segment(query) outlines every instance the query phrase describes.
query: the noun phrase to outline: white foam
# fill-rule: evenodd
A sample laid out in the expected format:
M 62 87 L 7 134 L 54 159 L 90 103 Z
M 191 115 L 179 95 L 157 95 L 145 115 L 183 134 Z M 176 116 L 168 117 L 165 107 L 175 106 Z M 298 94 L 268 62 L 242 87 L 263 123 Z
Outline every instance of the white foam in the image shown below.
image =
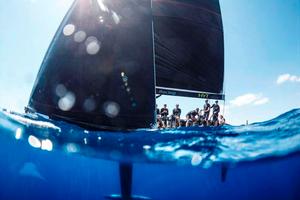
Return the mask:
M 16 115 L 8 113 L 5 113 L 7 116 L 16 121 L 22 124 L 26 125 L 37 126 L 35 127 L 46 128 L 54 129 L 60 131 L 61 131 L 61 129 L 53 124 L 49 122 L 34 120 L 26 118 Z

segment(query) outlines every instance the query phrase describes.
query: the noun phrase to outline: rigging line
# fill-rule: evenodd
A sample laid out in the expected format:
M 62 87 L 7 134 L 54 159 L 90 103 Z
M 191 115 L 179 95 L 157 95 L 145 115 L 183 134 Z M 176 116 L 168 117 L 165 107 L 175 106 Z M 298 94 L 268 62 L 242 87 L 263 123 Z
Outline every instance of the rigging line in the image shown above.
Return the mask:
M 167 50 L 159 50 L 158 46 L 157 49 L 159 51 L 161 52 L 159 52 L 155 55 L 157 58 L 162 57 L 160 58 L 165 58 L 171 61 L 171 59 L 174 63 L 174 65 L 180 66 L 180 64 L 178 62 L 178 57 L 174 57 L 167 52 Z
M 157 66 L 161 66 L 161 67 L 169 70 L 175 72 L 180 73 L 185 75 L 191 79 L 196 81 L 198 82 L 202 82 L 203 84 L 203 80 L 201 80 L 192 76 L 188 73 L 185 71 L 180 70 L 184 67 L 180 67 L 180 68 L 179 70 L 177 66 L 173 67 L 169 66 L 169 64 L 172 63 L 167 60 L 161 57 L 157 57 L 157 61 L 160 61 L 161 63 L 162 64 Z M 207 77 L 210 79 L 213 77 L 211 76 Z
M 180 50 L 180 56 L 178 56 L 178 53 L 173 52 L 175 51 L 170 50 L 166 47 L 161 44 L 156 44 L 156 47 L 158 51 L 158 54 L 155 56 L 161 55 L 161 57 L 166 57 L 175 61 L 176 59 L 176 63 L 180 62 L 181 66 L 185 61 L 181 59 L 183 55 L 186 59 L 185 60 L 188 58 L 192 58 L 192 56 L 188 51 L 184 52 L 185 51 Z M 179 46 L 175 46 L 174 49 L 175 49 Z
M 156 36 L 156 41 L 155 39 L 156 44 L 155 47 L 157 48 L 161 48 L 162 50 L 166 49 L 164 50 L 169 53 L 170 56 L 176 58 L 178 57 L 175 52 L 174 52 L 169 48 L 166 46 L 165 45 L 161 40 L 160 42 L 159 36 Z
M 183 69 L 182 68 L 185 66 L 183 65 L 175 62 L 177 61 L 174 59 L 170 59 L 160 56 L 156 56 L 158 66 L 163 68 L 168 66 L 175 70 L 176 68 L 178 72 L 179 71 Z
M 188 73 L 184 71 L 182 71 L 176 68 L 171 67 L 167 65 L 163 65 L 163 68 L 167 69 L 174 72 L 174 71 L 178 73 L 181 73 L 183 76 L 183 74 L 190 78 L 191 79 L 192 79 L 198 82 L 200 81 L 203 82 L 203 81 L 196 78 L 192 76 Z M 163 63 L 168 64 L 164 59 L 161 59 L 162 64 Z
M 173 62 L 177 59 L 177 55 L 171 50 L 162 43 L 161 41 L 157 40 L 158 45 L 155 45 L 157 49 L 161 48 L 163 49 L 164 48 L 167 50 L 162 52 L 164 53 L 164 52 L 166 53 L 165 57 L 171 56 L 172 57 L 174 56 L 176 58 L 173 58 L 174 59 Z M 202 64 L 202 62 L 206 63 L 209 63 L 209 60 L 199 57 L 201 61 Z M 181 65 L 184 65 L 184 63 L 182 63 L 178 65 L 174 63 L 175 64 L 172 64 L 177 68 L 181 68 Z M 158 55 L 155 56 L 159 59 L 164 59 L 163 56 L 159 57 L 158 56 Z M 169 58 L 171 59 L 167 59 L 171 61 L 169 62 L 172 63 L 171 60 L 172 58 Z M 190 57 L 191 57 L 190 53 L 189 56 Z M 214 69 L 215 71 L 217 70 L 215 69 Z
M 163 54 L 159 55 L 155 55 L 155 57 L 159 60 L 164 61 L 170 65 L 170 64 L 175 67 L 179 69 L 181 69 L 184 64 L 183 62 L 181 63 L 179 63 L 177 58 L 171 58 L 167 55 L 162 55 Z

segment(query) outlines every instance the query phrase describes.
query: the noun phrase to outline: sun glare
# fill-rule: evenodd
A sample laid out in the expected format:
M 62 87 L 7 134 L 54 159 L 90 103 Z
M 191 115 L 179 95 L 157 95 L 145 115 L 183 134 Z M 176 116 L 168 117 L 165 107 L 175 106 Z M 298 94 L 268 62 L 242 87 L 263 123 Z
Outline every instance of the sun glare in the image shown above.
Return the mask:
M 56 0 L 56 4 L 59 8 L 60 7 L 68 9 L 71 5 L 73 2 L 73 0 Z

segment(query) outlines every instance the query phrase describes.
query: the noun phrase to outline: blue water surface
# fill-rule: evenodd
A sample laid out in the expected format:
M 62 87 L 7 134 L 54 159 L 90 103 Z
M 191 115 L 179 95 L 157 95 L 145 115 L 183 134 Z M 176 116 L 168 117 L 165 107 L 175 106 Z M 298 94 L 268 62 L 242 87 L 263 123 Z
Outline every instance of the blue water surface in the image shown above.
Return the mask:
M 149 197 L 153 199 L 287 199 L 300 199 L 300 109 L 295 109 L 269 121 L 244 126 L 196 127 L 161 130 L 147 129 L 125 132 L 90 131 L 68 123 L 49 119 L 45 116 L 34 114 L 21 114 L 5 111 L 0 111 L 0 199 L 104 199 L 107 195 L 120 194 L 119 171 L 119 163 L 130 163 L 133 167 L 133 178 L 132 193 Z

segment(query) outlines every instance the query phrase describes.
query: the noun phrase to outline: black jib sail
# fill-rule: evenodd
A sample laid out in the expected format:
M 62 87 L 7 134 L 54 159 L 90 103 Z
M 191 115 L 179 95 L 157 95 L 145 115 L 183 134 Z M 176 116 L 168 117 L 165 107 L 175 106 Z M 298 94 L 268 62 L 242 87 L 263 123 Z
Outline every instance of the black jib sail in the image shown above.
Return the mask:
M 148 128 L 155 123 L 155 85 L 153 47 L 153 39 L 151 1 L 147 0 L 76 0 L 72 6 L 58 30 L 47 52 L 34 85 L 29 103 L 29 107 L 41 113 L 60 118 L 89 127 L 109 129 L 125 129 Z
M 221 14 L 220 8 L 218 0 L 153 0 L 154 29 L 155 31 L 155 54 L 157 94 L 195 97 L 201 98 L 220 99 L 224 99 L 223 90 L 224 68 L 224 53 L 223 30 Z

